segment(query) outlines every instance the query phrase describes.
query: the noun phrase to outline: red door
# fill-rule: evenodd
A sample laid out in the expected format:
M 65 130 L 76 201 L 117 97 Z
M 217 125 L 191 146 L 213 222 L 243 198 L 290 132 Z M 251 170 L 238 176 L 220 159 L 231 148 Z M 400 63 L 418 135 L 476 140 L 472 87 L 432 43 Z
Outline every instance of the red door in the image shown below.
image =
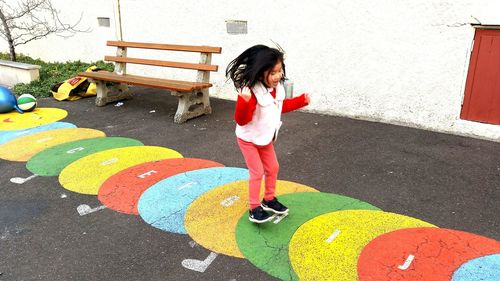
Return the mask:
M 500 124 L 500 30 L 477 29 L 476 31 L 466 84 L 464 101 L 461 113 L 461 119 L 476 121 L 493 124 Z

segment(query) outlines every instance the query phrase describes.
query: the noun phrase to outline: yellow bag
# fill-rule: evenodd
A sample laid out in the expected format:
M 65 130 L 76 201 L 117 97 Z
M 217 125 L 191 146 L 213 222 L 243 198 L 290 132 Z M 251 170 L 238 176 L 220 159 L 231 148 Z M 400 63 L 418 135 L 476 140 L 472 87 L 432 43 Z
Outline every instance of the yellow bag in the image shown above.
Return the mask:
M 83 97 L 96 96 L 96 83 L 90 83 L 86 77 L 77 76 L 69 79 L 61 83 L 56 84 L 51 88 L 51 92 L 54 98 L 59 101 L 66 100 L 72 101 L 77 100 Z M 87 67 L 86 72 L 98 71 L 99 70 L 96 66 L 92 66 L 88 68 Z

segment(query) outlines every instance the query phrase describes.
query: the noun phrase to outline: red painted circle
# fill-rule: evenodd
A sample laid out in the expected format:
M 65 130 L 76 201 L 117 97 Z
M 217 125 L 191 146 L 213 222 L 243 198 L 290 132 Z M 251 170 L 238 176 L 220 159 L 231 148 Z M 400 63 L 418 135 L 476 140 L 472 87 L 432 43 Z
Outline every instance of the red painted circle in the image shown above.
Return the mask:
M 395 231 L 379 236 L 370 242 L 363 250 L 358 260 L 358 275 L 360 281 L 375 280 L 451 280 L 454 271 L 467 261 L 475 258 L 500 252 L 500 242 L 495 240 L 474 234 L 460 231 L 440 228 L 409 228 Z
M 98 193 L 98 199 L 109 208 L 116 211 L 129 214 L 138 214 L 137 203 L 143 192 L 151 186 L 160 181 L 173 175 L 193 170 L 214 167 L 221 167 L 225 166 L 219 163 L 207 160 L 194 158 L 177 158 L 158 161 L 149 162 L 134 166 L 124 170 L 108 178 L 102 185 Z

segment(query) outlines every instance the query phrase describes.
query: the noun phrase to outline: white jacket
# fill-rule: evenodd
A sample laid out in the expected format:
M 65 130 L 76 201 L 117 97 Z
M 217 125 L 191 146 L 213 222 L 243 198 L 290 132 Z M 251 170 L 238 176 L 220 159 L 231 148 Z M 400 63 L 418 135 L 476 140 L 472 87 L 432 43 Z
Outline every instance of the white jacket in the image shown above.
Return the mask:
M 272 88 L 266 88 L 260 81 L 251 89 L 257 100 L 257 105 L 250 122 L 244 126 L 236 125 L 236 136 L 244 141 L 251 142 L 257 145 L 266 145 L 277 138 L 279 129 L 282 123 L 281 120 L 281 116 L 283 101 L 286 97 L 285 90 L 282 84 L 279 82 L 276 92 L 276 98 L 273 98 L 272 93 Z

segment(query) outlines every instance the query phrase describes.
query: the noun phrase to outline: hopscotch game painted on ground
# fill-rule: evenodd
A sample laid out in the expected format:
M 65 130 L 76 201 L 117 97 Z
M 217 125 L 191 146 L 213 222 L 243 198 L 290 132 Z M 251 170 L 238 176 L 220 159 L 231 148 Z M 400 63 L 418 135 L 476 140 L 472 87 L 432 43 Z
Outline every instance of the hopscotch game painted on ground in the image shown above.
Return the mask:
M 183 259 L 181 265 L 190 270 L 204 272 L 219 254 L 248 259 L 256 267 L 275 277 L 286 280 L 500 280 L 500 242 L 486 237 L 456 230 L 440 228 L 428 222 L 395 213 L 385 212 L 370 204 L 356 199 L 329 193 L 320 192 L 313 187 L 278 179 L 278 198 L 291 209 L 288 215 L 274 216 L 273 221 L 259 226 L 249 222 L 247 209 L 248 193 L 248 169 L 231 167 L 209 160 L 183 157 L 179 152 L 168 148 L 144 145 L 141 141 L 124 137 L 107 137 L 105 133 L 91 128 L 79 128 L 73 124 L 59 121 L 67 116 L 68 112 L 55 108 L 37 108 L 32 112 L 21 114 L 15 112 L 0 114 L 0 159 L 25 163 L 32 176 L 10 178 L 11 184 L 22 184 L 41 176 L 57 176 L 62 187 L 73 192 L 97 196 L 102 206 L 79 205 L 75 209 L 82 217 L 105 209 L 138 216 L 149 225 L 167 232 L 189 235 L 194 240 L 193 245 L 199 244 L 212 252 L 204 259 Z

